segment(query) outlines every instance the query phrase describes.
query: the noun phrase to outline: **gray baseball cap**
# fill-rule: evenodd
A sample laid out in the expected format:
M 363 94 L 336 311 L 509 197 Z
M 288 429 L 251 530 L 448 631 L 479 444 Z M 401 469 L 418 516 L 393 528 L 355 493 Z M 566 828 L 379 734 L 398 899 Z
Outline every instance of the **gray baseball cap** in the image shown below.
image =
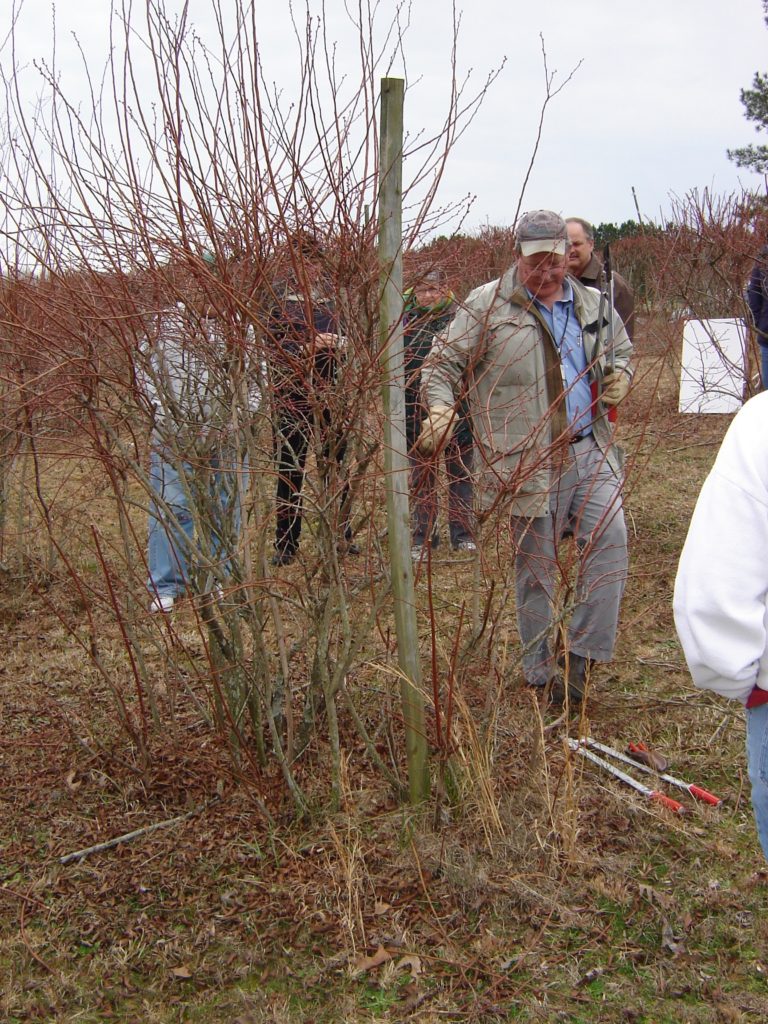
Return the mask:
M 423 275 L 422 279 L 423 283 L 438 286 L 442 286 L 445 281 L 445 273 L 440 269 L 432 269 Z
M 541 252 L 556 253 L 564 256 L 568 241 L 567 227 L 565 221 L 557 213 L 547 210 L 535 210 L 523 214 L 518 220 L 515 232 L 516 242 L 523 256 L 529 256 Z

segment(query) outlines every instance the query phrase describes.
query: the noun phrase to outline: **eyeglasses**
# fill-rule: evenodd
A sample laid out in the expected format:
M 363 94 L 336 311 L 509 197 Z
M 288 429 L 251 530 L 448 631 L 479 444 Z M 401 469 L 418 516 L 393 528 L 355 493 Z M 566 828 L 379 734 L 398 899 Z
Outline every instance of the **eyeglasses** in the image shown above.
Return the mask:
M 559 254 L 551 253 L 541 253 L 528 257 L 518 256 L 518 265 L 531 272 L 548 272 L 560 270 L 566 268 L 566 257 Z

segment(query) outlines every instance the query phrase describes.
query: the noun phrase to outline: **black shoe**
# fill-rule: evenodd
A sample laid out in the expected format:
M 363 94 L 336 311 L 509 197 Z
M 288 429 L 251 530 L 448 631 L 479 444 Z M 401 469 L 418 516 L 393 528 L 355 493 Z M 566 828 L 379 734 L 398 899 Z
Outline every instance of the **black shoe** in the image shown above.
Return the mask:
M 420 535 L 416 535 L 412 537 L 411 546 L 411 553 L 414 561 L 419 559 L 427 546 L 434 551 L 440 546 L 440 535 L 434 532 L 433 535 L 428 539 Z
M 531 683 L 527 681 L 525 683 L 526 688 L 533 691 L 536 695 L 538 699 L 548 706 L 557 707 L 562 707 L 565 702 L 565 684 L 562 676 L 557 672 L 545 683 Z
M 277 549 L 271 559 L 271 565 L 276 566 L 282 566 L 289 565 L 295 559 L 296 553 L 295 549 L 287 548 L 280 548 L 282 549 Z
M 360 556 L 361 550 L 359 546 L 353 542 L 349 541 L 344 541 L 337 546 L 337 550 L 340 555 Z
M 565 701 L 566 688 L 564 679 L 558 672 L 550 678 L 545 688 L 546 702 L 551 705 L 559 707 L 564 705 Z
M 582 703 L 585 695 L 587 670 L 590 663 L 588 659 L 572 653 L 569 657 L 567 682 L 564 673 L 565 660 L 562 656 L 559 660 L 560 669 L 554 672 L 546 684 L 534 684 L 526 681 L 526 686 L 543 694 L 547 704 L 560 707 L 566 703 L 566 690 L 570 708 L 578 708 Z
M 588 658 L 570 652 L 567 659 L 567 687 L 569 704 L 573 706 L 579 706 L 583 701 L 586 689 L 587 674 L 590 663 Z M 566 680 L 559 676 L 561 697 L 559 703 L 565 703 L 565 690 Z M 560 667 L 565 671 L 566 663 L 566 656 L 561 656 L 559 660 Z

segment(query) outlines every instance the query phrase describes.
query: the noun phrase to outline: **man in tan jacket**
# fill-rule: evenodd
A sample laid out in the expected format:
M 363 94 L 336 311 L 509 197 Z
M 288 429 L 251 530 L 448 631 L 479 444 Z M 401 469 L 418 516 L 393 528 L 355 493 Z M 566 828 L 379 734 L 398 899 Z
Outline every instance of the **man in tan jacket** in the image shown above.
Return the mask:
M 603 346 L 607 323 L 598 324 L 599 294 L 566 275 L 568 244 L 566 223 L 552 211 L 540 210 L 523 215 L 516 226 L 516 262 L 502 277 L 471 292 L 445 335 L 437 341 L 421 374 L 428 412 L 418 441 L 423 451 L 434 450 L 447 440 L 455 422 L 455 394 L 463 373 L 470 374 L 469 396 L 476 437 L 479 501 L 487 512 L 504 503 L 508 506 L 515 553 L 518 628 L 523 648 L 523 670 L 526 684 L 546 690 L 551 702 L 582 702 L 592 661 L 611 661 L 627 570 L 627 539 L 621 500 L 621 458 L 606 411 L 623 400 L 629 390 L 631 343 L 618 315 L 613 318 L 614 339 L 609 356 Z M 553 604 L 559 573 L 558 546 L 566 529 L 572 530 L 580 553 L 580 570 L 560 673 L 552 650 Z

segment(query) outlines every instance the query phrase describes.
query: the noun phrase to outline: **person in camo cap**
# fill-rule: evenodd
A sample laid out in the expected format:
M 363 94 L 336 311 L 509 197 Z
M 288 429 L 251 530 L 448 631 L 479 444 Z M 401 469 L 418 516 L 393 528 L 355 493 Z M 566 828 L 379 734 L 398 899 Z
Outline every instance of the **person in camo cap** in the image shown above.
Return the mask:
M 582 703 L 593 663 L 612 660 L 627 569 L 627 536 L 622 506 L 622 461 L 606 411 L 624 400 L 631 386 L 631 342 L 618 315 L 613 316 L 614 342 L 610 362 L 602 345 L 603 331 L 598 327 L 599 293 L 567 275 L 569 243 L 565 221 L 553 211 L 539 210 L 524 214 L 516 225 L 515 262 L 503 276 L 471 292 L 442 338 L 437 341 L 421 374 L 428 412 L 418 441 L 423 452 L 444 443 L 455 425 L 454 395 L 461 378 L 466 375 L 475 437 L 476 477 L 479 504 L 486 512 L 505 507 L 515 552 L 516 604 L 524 680 L 553 703 Z M 572 530 L 580 558 L 568 630 L 555 621 L 554 606 L 560 575 L 559 547 L 567 530 Z M 553 642 L 555 632 L 566 637 L 562 643 Z

